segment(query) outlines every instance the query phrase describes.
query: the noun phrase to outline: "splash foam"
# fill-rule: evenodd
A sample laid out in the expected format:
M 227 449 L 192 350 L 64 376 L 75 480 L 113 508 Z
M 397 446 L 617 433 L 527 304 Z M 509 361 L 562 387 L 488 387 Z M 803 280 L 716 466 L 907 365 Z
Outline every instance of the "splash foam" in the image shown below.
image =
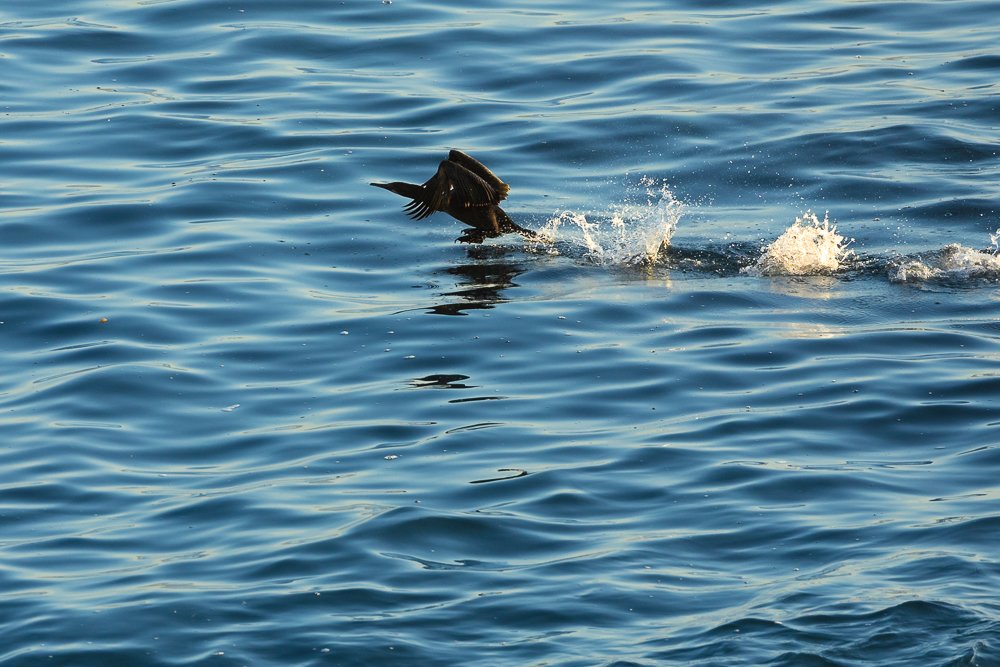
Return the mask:
M 630 265 L 656 262 L 663 248 L 669 245 L 685 207 L 671 192 L 666 181 L 660 182 L 645 177 L 639 181 L 639 187 L 627 192 L 625 202 L 611 206 L 606 213 L 594 215 L 567 210 L 556 213 L 538 232 L 547 240 L 549 252 L 555 252 L 552 245 L 557 241 L 565 241 L 583 250 L 585 258 L 602 265 L 626 264 Z
M 748 275 L 763 276 L 823 275 L 838 271 L 846 259 L 854 253 L 846 247 L 852 242 L 838 234 L 835 226 L 830 225 L 827 213 L 821 222 L 813 212 L 807 211 L 801 218 L 797 217 L 792 225 L 779 237 L 765 248 L 758 260 L 751 266 L 741 270 Z
M 948 244 L 935 253 L 920 256 L 916 259 L 906 259 L 890 264 L 888 272 L 889 281 L 898 283 L 937 280 L 959 283 L 974 280 L 1000 280 L 1000 258 L 997 254 L 997 242 L 1000 230 L 991 237 L 994 247 L 994 252 L 984 252 L 957 244 Z

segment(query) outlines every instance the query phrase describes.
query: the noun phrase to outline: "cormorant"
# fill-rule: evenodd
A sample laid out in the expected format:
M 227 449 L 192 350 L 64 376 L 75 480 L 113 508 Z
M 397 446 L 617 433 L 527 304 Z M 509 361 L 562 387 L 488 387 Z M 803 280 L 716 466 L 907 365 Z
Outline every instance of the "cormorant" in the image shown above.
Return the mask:
M 466 230 L 457 241 L 479 243 L 486 239 L 513 232 L 521 234 L 530 239 L 538 238 L 537 234 L 514 223 L 498 204 L 506 198 L 510 187 L 484 165 L 465 153 L 454 149 L 449 152 L 448 158 L 440 163 L 436 173 L 422 185 L 401 182 L 375 183 L 370 184 L 385 189 L 413 200 L 403 208 L 412 219 L 420 220 L 440 210 L 475 229 Z

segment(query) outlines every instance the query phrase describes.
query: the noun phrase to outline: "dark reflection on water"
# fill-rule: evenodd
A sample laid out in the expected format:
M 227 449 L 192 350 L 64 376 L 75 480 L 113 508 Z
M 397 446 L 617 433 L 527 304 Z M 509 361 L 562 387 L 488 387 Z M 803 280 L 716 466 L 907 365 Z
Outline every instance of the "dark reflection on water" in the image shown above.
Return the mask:
M 526 476 L 530 473 L 524 470 L 511 468 L 501 468 L 496 471 L 502 473 L 510 473 L 502 476 L 486 479 L 474 480 L 469 483 L 476 484 L 489 483 L 510 480 Z
M 474 388 L 474 385 L 467 385 L 460 382 L 469 378 L 469 376 L 458 374 L 433 374 L 420 378 L 414 379 L 411 384 L 415 387 L 422 388 L 429 387 L 438 388 L 461 389 Z
M 509 249 L 501 247 L 480 247 L 468 249 L 470 263 L 453 266 L 446 269 L 448 275 L 453 276 L 458 289 L 443 293 L 439 296 L 446 298 L 455 297 L 460 300 L 436 305 L 427 310 L 429 314 L 446 315 L 466 315 L 469 310 L 492 309 L 497 304 L 507 302 L 506 290 L 519 286 L 513 280 L 527 269 L 523 265 L 513 261 L 508 261 L 506 256 L 512 254 Z
M 999 192 L 996 2 L 902 3 L 592 3 L 286 2 L 60 0 L 0 5 L 0 422 L 0 662 L 4 665 L 1000 665 L 998 434 L 1000 311 L 996 244 Z M 367 183 L 389 177 L 418 182 L 449 147 L 474 153 L 512 185 L 504 207 L 517 222 L 541 231 L 568 220 L 550 245 L 507 235 L 474 245 L 453 242 L 462 226 L 443 214 L 412 222 Z M 807 211 L 828 215 L 854 252 L 823 275 L 750 275 L 765 249 Z M 806 240 L 798 254 L 815 258 L 831 248 Z M 643 255 L 671 232 L 654 262 Z

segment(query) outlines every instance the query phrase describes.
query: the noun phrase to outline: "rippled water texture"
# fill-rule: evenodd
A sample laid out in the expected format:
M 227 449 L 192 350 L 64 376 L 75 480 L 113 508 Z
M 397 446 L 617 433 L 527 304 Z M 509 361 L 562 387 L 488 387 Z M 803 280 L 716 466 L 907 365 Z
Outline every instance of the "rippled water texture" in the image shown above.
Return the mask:
M 0 425 L 0 662 L 4 665 L 1000 665 L 1000 260 L 995 253 L 1000 191 L 1000 2 L 498 2 L 149 0 L 8 0 L 0 5 Z M 375 181 L 424 181 L 451 147 L 479 157 L 512 186 L 504 210 L 547 240 L 508 236 L 477 245 L 454 243 L 463 226 L 441 213 L 415 223 Z

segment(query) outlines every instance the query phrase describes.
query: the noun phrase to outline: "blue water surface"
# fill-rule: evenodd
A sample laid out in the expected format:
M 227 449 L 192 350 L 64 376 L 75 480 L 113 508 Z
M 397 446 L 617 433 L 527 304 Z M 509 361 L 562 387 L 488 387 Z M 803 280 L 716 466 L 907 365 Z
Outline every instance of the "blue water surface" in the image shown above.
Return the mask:
M 0 456 L 0 665 L 1000 665 L 1000 271 L 992 238 L 1000 224 L 1000 1 L 573 2 L 389 0 L 6 0 L 0 7 Z M 668 247 L 653 259 L 628 255 L 650 216 L 629 214 L 616 233 L 566 234 L 540 247 L 513 234 L 478 245 L 455 243 L 463 227 L 443 213 L 415 223 L 399 209 L 404 202 L 369 181 L 424 181 L 451 147 L 475 154 L 512 186 L 504 209 L 523 226 L 539 229 L 567 211 L 607 230 L 620 210 L 660 210 L 665 191 L 683 205 Z M 810 276 L 746 272 L 767 245 L 808 211 L 828 214 L 853 253 L 841 268 Z

